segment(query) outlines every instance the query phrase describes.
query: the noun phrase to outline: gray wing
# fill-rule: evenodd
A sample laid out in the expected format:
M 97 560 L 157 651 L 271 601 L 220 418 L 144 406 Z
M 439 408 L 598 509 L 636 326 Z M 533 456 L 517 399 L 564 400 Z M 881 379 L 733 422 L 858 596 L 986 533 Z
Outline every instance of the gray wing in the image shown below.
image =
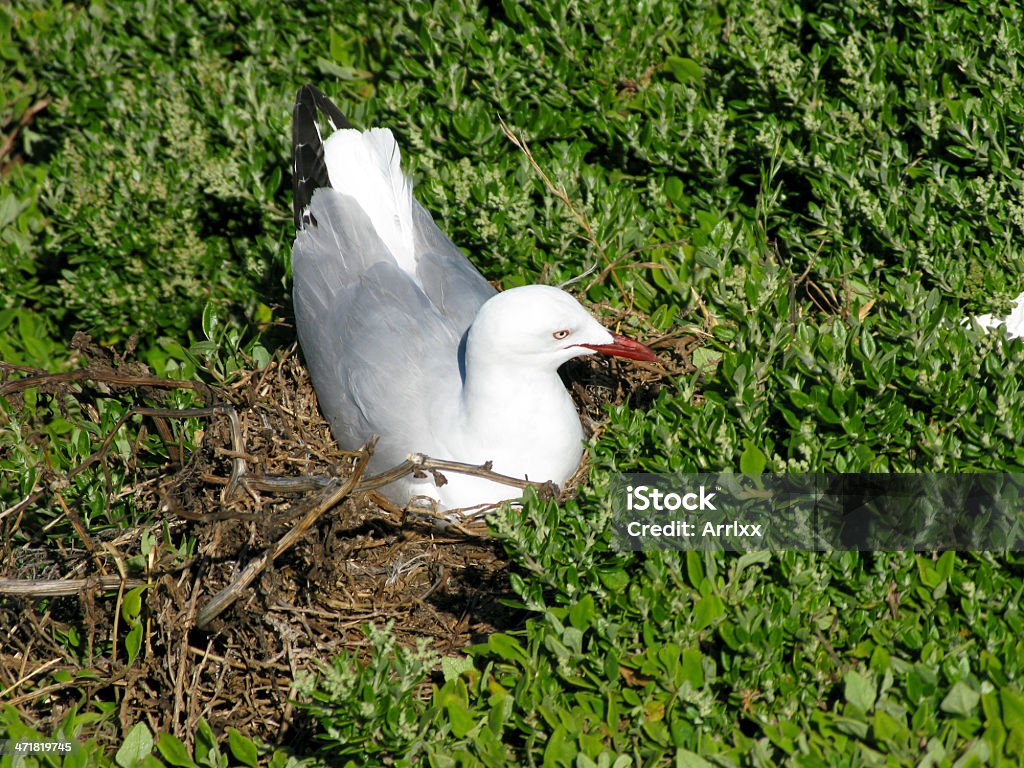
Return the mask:
M 459 344 L 481 305 L 496 292 L 456 246 L 439 230 L 427 211 L 413 201 L 416 274 L 403 272 L 357 201 L 333 190 L 324 159 L 322 126 L 326 123 L 334 129 L 351 127 L 343 113 L 313 85 L 300 88 L 293 115 L 294 201 L 297 232 L 292 254 L 294 282 L 293 297 L 298 335 L 322 409 L 338 442 L 345 448 L 357 448 L 373 435 L 381 436 L 372 465 L 379 469 L 400 462 L 410 452 L 430 449 L 417 447 L 430 431 L 430 411 L 454 403 L 460 391 Z
M 496 294 L 496 290 L 490 285 L 461 251 L 438 228 L 429 213 L 414 200 L 413 207 L 417 263 L 416 276 L 419 283 L 436 308 L 448 321 L 454 331 L 461 337 L 470 326 L 483 303 Z
M 458 366 L 459 334 L 410 275 L 399 268 L 356 201 L 329 188 L 315 191 L 310 209 L 316 224 L 297 233 L 292 255 L 294 279 L 293 300 L 299 339 L 322 408 L 341 447 L 355 449 L 373 435 L 381 436 L 371 469 L 382 469 L 402 461 L 411 451 L 430 451 L 424 440 L 431 432 L 429 417 L 433 409 L 457 399 L 461 382 Z

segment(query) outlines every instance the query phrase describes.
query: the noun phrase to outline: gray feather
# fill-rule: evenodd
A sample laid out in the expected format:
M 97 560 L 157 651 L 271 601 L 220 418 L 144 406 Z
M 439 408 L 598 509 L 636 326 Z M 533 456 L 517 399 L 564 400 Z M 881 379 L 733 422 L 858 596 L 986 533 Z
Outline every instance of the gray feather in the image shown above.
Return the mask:
M 398 267 L 357 202 L 326 187 L 315 192 L 309 209 L 316 223 L 298 232 L 293 249 L 294 304 L 300 343 L 325 415 L 340 446 L 356 449 L 374 434 L 381 436 L 371 470 L 384 469 L 404 460 L 413 436 L 429 433 L 428 414 L 423 411 L 424 393 L 458 393 L 461 383 L 458 361 L 458 345 L 480 305 L 495 291 L 438 230 L 423 209 L 420 225 L 432 249 L 426 252 L 417 270 L 426 287 Z

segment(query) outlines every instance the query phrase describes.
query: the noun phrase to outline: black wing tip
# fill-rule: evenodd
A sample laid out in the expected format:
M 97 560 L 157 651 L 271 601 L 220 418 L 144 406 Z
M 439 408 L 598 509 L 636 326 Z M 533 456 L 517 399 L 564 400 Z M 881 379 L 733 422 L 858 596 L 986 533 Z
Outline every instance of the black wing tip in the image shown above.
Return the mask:
M 336 105 L 313 84 L 305 84 L 299 88 L 293 111 L 292 141 L 293 149 L 293 188 L 294 222 L 297 230 L 315 222 L 308 210 L 315 189 L 331 186 L 323 152 L 322 115 L 332 130 L 349 129 L 354 127 Z
M 333 102 L 330 98 L 325 95 L 320 89 L 313 85 L 307 83 L 300 87 L 297 96 L 296 105 L 305 104 L 312 112 L 319 111 L 327 117 L 333 130 L 344 129 L 353 129 L 354 127 L 347 118 Z

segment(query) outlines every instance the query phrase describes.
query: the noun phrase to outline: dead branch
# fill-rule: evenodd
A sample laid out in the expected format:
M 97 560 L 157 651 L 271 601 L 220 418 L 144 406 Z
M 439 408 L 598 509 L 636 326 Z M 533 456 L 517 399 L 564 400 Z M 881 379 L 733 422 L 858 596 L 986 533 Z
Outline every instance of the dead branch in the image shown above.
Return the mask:
M 8 164 L 7 155 L 11 152 L 18 133 L 32 121 L 35 115 L 47 107 L 52 102 L 52 97 L 47 96 L 37 101 L 24 112 L 19 118 L 18 123 L 4 139 L 0 144 L 0 162 L 2 162 L 0 169 L 6 170 Z
M 87 366 L 76 370 L 57 373 L 47 372 L 34 372 L 30 375 L 0 385 L 0 397 L 7 397 L 11 394 L 35 387 L 44 389 L 55 384 L 89 381 L 100 381 L 107 384 L 129 387 L 143 387 L 179 389 L 191 389 L 209 397 L 213 392 L 212 388 L 203 382 L 162 378 L 151 376 L 123 374 L 108 368 L 96 366 Z M 24 372 L 25 368 L 0 361 L 0 373 Z
M 76 595 L 85 589 L 95 588 L 104 591 L 123 587 L 132 588 L 146 584 L 146 581 L 137 579 L 124 579 L 119 576 L 103 576 L 94 578 L 74 579 L 16 579 L 0 578 L 0 594 L 28 596 L 41 598 Z

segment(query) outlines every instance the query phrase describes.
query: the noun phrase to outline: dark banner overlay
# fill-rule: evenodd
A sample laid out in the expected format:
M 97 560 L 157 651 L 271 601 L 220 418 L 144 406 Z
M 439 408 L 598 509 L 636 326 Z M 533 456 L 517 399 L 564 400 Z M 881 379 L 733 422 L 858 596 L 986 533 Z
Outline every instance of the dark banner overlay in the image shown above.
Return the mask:
M 824 475 L 769 474 L 755 475 L 730 474 L 618 475 L 612 482 L 613 544 L 618 550 L 714 550 L 737 551 L 766 550 L 826 551 L 837 550 L 884 551 L 1024 551 L 1024 474 L 846 474 Z

